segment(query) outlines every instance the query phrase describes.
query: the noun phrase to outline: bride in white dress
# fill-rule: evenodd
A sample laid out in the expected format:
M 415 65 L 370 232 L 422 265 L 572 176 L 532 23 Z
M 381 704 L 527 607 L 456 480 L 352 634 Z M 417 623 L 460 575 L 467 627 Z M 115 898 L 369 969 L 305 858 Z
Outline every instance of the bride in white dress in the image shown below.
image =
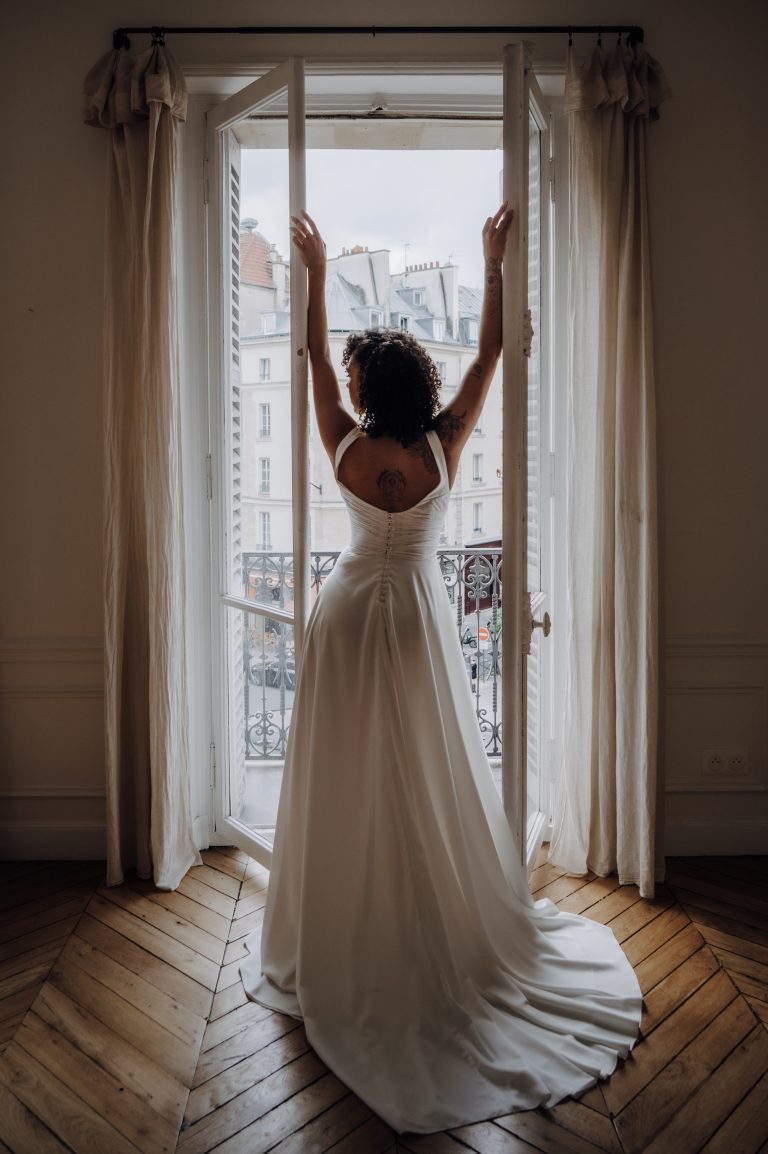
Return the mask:
M 312 608 L 298 677 L 280 797 L 263 927 L 245 940 L 251 954 L 239 971 L 249 999 L 303 1021 L 309 1043 L 331 1071 L 398 1132 L 432 1132 L 558 1102 L 608 1076 L 636 1042 L 642 1002 L 637 978 L 609 928 L 532 897 L 482 743 L 455 624 L 436 553 L 461 450 L 476 425 L 501 351 L 501 265 L 512 214 L 504 205 L 484 226 L 485 286 L 477 356 L 450 405 L 440 409 L 438 369 L 412 336 L 398 331 L 374 330 L 350 337 L 345 355 L 357 424 L 345 408 L 328 350 L 325 304 L 325 246 L 311 217 L 294 218 L 293 238 L 309 272 L 309 353 L 318 426 L 349 511 L 351 536 Z

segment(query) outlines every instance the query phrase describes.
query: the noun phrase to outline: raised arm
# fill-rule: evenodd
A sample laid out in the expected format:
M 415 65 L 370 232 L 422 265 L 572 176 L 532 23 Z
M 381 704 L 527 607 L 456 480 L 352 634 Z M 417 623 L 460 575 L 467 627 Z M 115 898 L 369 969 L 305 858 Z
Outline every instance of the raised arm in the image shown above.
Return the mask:
M 444 447 L 451 480 L 455 474 L 461 452 L 480 416 L 502 349 L 502 323 L 501 316 L 502 284 L 501 271 L 507 235 L 513 216 L 505 201 L 494 216 L 488 218 L 483 229 L 484 275 L 484 287 L 477 356 L 466 372 L 454 399 L 439 413 L 437 430 Z
M 292 216 L 292 240 L 300 254 L 308 273 L 308 349 L 312 374 L 314 406 L 321 440 L 332 461 L 339 441 L 356 423 L 344 406 L 338 381 L 331 360 L 328 337 L 325 297 L 326 263 L 326 248 L 315 223 L 306 211 L 302 211 L 302 218 Z

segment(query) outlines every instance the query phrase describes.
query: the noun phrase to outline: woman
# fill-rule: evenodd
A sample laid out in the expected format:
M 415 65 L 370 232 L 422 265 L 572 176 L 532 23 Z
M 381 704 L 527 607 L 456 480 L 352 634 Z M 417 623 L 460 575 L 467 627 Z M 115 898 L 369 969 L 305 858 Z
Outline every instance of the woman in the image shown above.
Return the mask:
M 309 347 L 318 427 L 350 515 L 351 537 L 309 615 L 276 822 L 274 852 L 260 945 L 258 931 L 245 941 L 253 955 L 240 969 L 246 992 L 255 1002 L 304 1020 L 307 1040 L 330 1069 L 398 1132 L 432 1132 L 557 1102 L 608 1075 L 636 1041 L 642 998 L 635 975 L 608 927 L 558 910 L 549 900 L 533 901 L 487 760 L 436 551 L 461 450 L 478 420 L 501 350 L 501 266 L 512 215 L 505 203 L 483 229 L 485 280 L 478 352 L 451 404 L 439 408 L 437 367 L 409 334 L 380 329 L 349 337 L 344 356 L 356 422 L 345 409 L 329 355 L 325 308 L 325 246 L 311 217 L 294 218 L 292 236 L 309 274 Z

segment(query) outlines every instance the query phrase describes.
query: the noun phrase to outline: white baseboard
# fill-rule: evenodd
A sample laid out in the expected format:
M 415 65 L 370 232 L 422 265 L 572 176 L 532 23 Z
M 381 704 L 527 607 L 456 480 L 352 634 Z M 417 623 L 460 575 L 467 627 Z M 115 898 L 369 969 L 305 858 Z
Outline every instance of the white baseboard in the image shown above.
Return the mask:
M 18 821 L 0 823 L 0 860 L 37 861 L 81 860 L 106 860 L 106 829 L 103 821 L 77 821 L 70 823 Z
M 0 860 L 106 860 L 106 830 L 103 822 L 78 822 L 68 823 L 19 821 L 0 823 Z M 750 822 L 715 823 L 711 822 L 668 822 L 665 831 L 665 856 L 768 855 L 768 820 L 757 820 Z M 219 838 L 207 839 L 211 845 L 219 843 Z M 199 826 L 195 833 L 203 834 Z M 219 844 L 229 844 L 224 838 Z
M 665 856 L 768 855 L 768 820 L 756 820 L 749 822 L 707 822 L 703 821 L 667 822 L 665 829 Z
M 71 823 L 20 821 L 0 822 L 0 861 L 23 861 L 106 860 L 106 829 L 103 821 L 76 821 Z M 193 822 L 193 835 L 198 848 L 202 850 L 218 845 L 232 845 L 232 837 L 209 835 L 207 820 L 200 818 Z

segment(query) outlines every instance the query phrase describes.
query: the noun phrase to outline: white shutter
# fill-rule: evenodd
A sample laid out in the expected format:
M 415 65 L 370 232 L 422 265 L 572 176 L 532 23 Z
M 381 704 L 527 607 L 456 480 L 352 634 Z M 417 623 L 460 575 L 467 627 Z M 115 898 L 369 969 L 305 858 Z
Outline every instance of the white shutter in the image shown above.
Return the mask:
M 229 128 L 225 133 L 225 263 L 224 274 L 225 296 L 225 335 L 228 346 L 226 359 L 227 369 L 225 383 L 227 403 L 228 461 L 228 501 L 227 522 L 230 528 L 228 544 L 229 588 L 238 595 L 246 598 L 247 590 L 244 586 L 242 550 L 242 428 L 240 318 L 240 224 L 241 168 L 240 145 L 234 132 Z M 246 787 L 247 659 L 247 615 L 243 610 L 229 609 L 229 661 L 230 815 L 239 819 L 245 802 Z
M 529 116 L 528 245 L 528 308 L 531 314 L 533 336 L 528 364 L 528 457 L 527 550 L 528 588 L 532 593 L 541 589 L 541 410 L 541 186 L 541 134 L 534 118 Z
M 528 368 L 527 476 L 528 480 L 527 523 L 527 583 L 535 604 L 535 595 L 541 590 L 542 460 L 541 430 L 542 422 L 541 324 L 542 256 L 541 233 L 541 132 L 535 118 L 529 115 L 528 213 L 528 304 L 533 332 Z M 527 805 L 528 817 L 540 808 L 541 788 L 542 699 L 541 635 L 539 630 L 534 630 L 527 662 L 526 709 Z

